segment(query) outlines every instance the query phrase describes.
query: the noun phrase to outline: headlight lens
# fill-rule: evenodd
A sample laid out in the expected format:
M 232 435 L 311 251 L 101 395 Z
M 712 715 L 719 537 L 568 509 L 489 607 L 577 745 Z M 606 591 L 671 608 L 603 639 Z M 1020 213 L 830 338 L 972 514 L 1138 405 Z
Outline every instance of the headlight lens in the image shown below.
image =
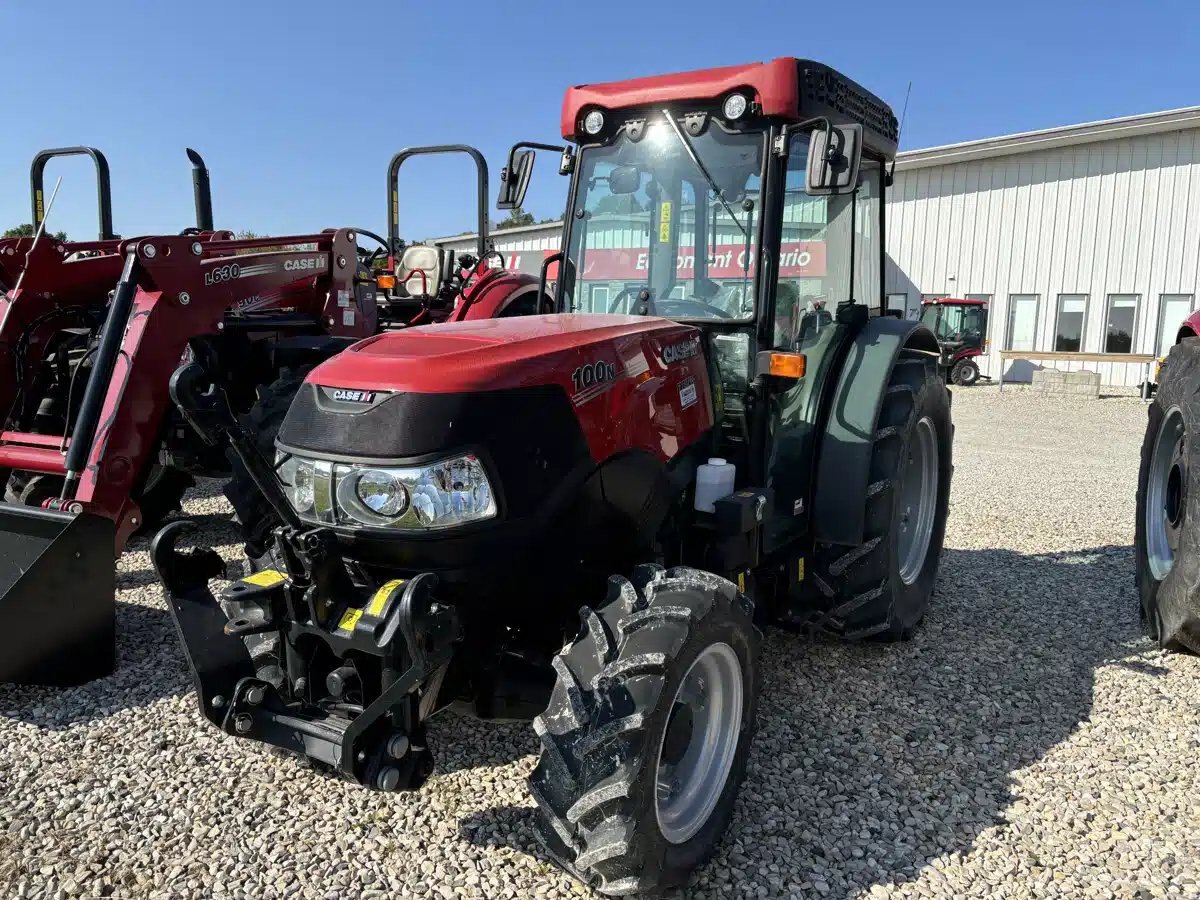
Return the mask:
M 497 508 L 492 489 L 481 461 L 472 454 L 412 467 L 390 467 L 312 461 L 280 452 L 276 470 L 292 505 L 302 517 L 322 523 L 349 526 L 362 526 L 415 531 L 438 529 L 496 517 Z
M 736 120 L 746 113 L 749 103 L 747 99 L 743 94 L 737 93 L 733 93 L 727 96 L 723 104 L 723 109 L 724 117 L 729 120 Z
M 605 122 L 605 117 L 602 111 L 596 110 L 592 110 L 585 116 L 583 125 L 586 133 L 593 136 L 598 135 L 603 129 Z

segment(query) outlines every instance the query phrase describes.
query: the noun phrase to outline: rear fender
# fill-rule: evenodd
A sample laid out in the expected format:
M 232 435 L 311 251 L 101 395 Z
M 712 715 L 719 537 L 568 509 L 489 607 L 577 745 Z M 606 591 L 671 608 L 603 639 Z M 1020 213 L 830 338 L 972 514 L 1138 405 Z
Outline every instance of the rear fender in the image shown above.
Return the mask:
M 513 313 L 509 312 L 509 307 L 526 299 L 531 303 L 539 288 L 538 280 L 528 275 L 500 270 L 492 270 L 468 290 L 466 297 L 450 317 L 450 321 L 490 319 Z M 531 313 L 539 310 L 530 308 Z
M 865 498 L 869 480 L 875 428 L 891 372 L 902 350 L 908 348 L 930 354 L 931 359 L 939 359 L 938 343 L 931 330 L 919 322 L 888 317 L 871 318 L 855 338 L 843 362 L 830 413 L 823 430 L 818 456 L 817 477 L 813 506 L 814 536 L 818 542 L 856 546 L 861 543 L 864 530 Z

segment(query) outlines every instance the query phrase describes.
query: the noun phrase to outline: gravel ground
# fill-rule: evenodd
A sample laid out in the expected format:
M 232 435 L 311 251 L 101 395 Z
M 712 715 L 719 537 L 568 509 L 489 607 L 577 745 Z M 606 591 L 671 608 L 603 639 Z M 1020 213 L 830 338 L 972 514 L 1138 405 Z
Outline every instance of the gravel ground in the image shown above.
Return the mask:
M 932 611 L 918 638 L 902 646 L 846 646 L 774 632 L 767 643 L 758 737 L 734 822 L 715 859 L 695 876 L 686 896 L 787 897 L 881 896 L 1121 897 L 1200 896 L 1200 659 L 1160 654 L 1140 634 L 1132 581 L 1133 491 L 1145 410 L 1137 400 L 1057 401 L 982 386 L 955 394 L 957 468 L 946 552 Z M 22 897 L 569 897 L 588 893 L 545 861 L 531 836 L 532 804 L 523 788 L 535 745 L 531 730 L 444 717 L 430 729 L 439 771 L 418 794 L 382 795 L 343 784 L 202 724 L 143 542 L 120 560 L 120 669 L 110 679 L 66 692 L 0 686 L 0 894 Z M 213 484 L 187 504 L 206 536 L 235 556 L 233 529 Z

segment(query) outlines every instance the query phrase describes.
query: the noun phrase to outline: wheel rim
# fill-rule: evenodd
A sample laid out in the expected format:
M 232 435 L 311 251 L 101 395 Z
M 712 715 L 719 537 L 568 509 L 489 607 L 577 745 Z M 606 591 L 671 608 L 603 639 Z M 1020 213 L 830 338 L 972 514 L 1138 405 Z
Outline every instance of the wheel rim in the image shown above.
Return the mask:
M 900 517 L 898 547 L 900 563 L 900 577 L 905 585 L 914 583 L 924 567 L 932 536 L 938 497 L 938 448 L 934 424 L 927 415 L 918 421 L 907 449 L 907 454 L 900 480 Z
M 691 838 L 707 821 L 722 794 L 733 763 L 740 735 L 743 699 L 743 679 L 741 665 L 735 652 L 727 643 L 715 643 L 707 648 L 694 660 L 675 695 L 668 724 L 660 744 L 656 768 L 656 809 L 659 828 L 669 843 L 680 844 Z
M 1148 567 L 1155 580 L 1162 581 L 1172 569 L 1186 510 L 1187 477 L 1186 454 L 1186 430 L 1181 412 L 1176 406 L 1168 411 L 1161 422 L 1151 457 L 1146 488 L 1145 517 L 1146 548 Z

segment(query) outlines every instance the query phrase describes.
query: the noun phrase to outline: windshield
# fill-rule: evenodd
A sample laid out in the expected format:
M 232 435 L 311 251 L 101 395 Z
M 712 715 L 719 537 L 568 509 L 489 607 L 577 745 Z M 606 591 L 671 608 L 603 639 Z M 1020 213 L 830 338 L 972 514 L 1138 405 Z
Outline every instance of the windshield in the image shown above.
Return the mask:
M 697 136 L 671 124 L 661 111 L 650 118 L 636 142 L 625 129 L 611 145 L 583 150 L 569 254 L 576 273 L 574 283 L 566 286 L 569 309 L 580 312 L 640 313 L 680 318 L 751 320 L 754 313 L 754 268 L 761 203 L 760 190 L 765 138 L 762 132 L 728 133 L 714 120 Z

